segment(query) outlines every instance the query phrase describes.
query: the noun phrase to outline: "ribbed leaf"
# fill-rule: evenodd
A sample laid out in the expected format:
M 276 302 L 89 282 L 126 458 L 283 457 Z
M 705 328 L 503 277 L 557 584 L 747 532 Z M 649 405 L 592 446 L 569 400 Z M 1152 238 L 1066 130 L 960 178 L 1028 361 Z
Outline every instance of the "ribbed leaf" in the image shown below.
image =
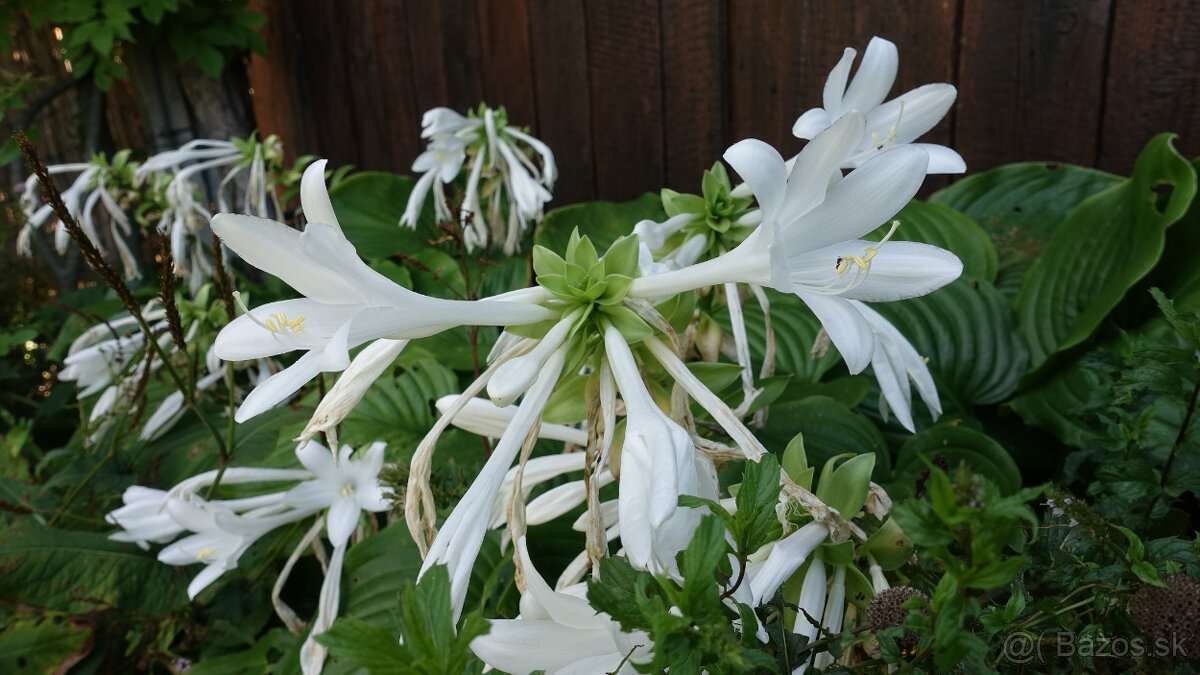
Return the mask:
M 433 359 L 421 359 L 411 365 L 404 373 L 395 378 L 382 377 L 375 382 L 362 400 L 347 417 L 344 426 L 345 441 L 356 446 L 378 440 L 386 441 L 394 447 L 399 446 L 409 453 L 436 421 L 433 405 L 437 398 L 460 390 L 454 373 Z
M 1003 166 L 960 180 L 931 196 L 929 202 L 948 206 L 966 215 L 991 235 L 998 254 L 998 274 L 994 284 L 1007 295 L 1015 295 L 1024 272 L 1071 210 L 1084 199 L 1118 183 L 1119 177 L 1090 169 L 1052 163 L 1022 163 Z
M 343 581 L 346 592 L 343 596 L 343 610 L 340 615 L 357 619 L 376 625 L 393 625 L 397 615 L 400 593 L 406 582 L 415 581 L 422 562 L 420 554 L 403 523 L 395 523 L 351 548 L 346 555 Z
M 793 383 L 818 381 L 822 375 L 841 360 L 836 349 L 831 345 L 824 356 L 814 357 L 810 353 L 822 326 L 810 309 L 797 296 L 782 294 L 769 289 L 765 289 L 770 305 L 776 348 L 776 374 L 794 374 Z M 753 362 L 758 366 L 763 358 L 766 332 L 762 311 L 757 301 L 751 298 L 743 303 L 743 314 Z M 723 308 L 714 314 L 714 318 L 726 332 L 732 334 L 728 310 Z
M 893 482 L 903 488 L 913 486 L 925 471 L 925 465 L 920 459 L 921 455 L 931 459 L 936 455 L 947 457 L 951 471 L 961 462 L 966 462 L 972 471 L 983 475 L 993 481 L 1004 494 L 1012 494 L 1021 488 L 1021 477 L 1016 464 L 1002 446 L 985 434 L 965 426 L 949 424 L 941 424 L 925 430 L 910 438 L 901 448 L 898 455 Z
M 13 674 L 20 673 L 52 673 L 65 672 L 70 665 L 86 654 L 91 649 L 84 646 L 89 636 L 89 629 L 63 620 L 40 619 L 8 623 L 0 634 L 0 672 Z
M 1024 346 L 1016 332 L 1014 314 L 1005 297 L 989 283 L 962 278 L 930 295 L 899 302 L 873 304 L 874 308 L 886 317 L 914 346 L 921 355 L 929 359 L 928 365 L 938 384 L 940 397 L 953 399 L 964 409 L 971 405 L 996 403 L 1007 399 L 1015 390 L 1028 358 Z
M 1085 201 L 1071 212 L 1027 272 L 1016 300 L 1020 329 L 1029 344 L 1033 367 L 1041 366 L 1051 355 L 1085 341 L 1130 288 L 1153 268 L 1163 251 L 1165 230 L 1185 213 L 1196 191 L 1196 175 L 1189 163 L 1172 148 L 1170 135 L 1164 134 L 1154 138 L 1138 158 L 1133 177 Z
M 847 453 L 856 454 L 875 452 L 877 457 L 874 475 L 876 481 L 884 480 L 890 472 L 891 466 L 887 444 L 882 434 L 868 418 L 854 412 L 843 403 L 825 396 L 812 396 L 800 400 L 777 402 L 771 406 L 771 411 L 766 427 L 759 436 L 769 450 L 780 454 L 797 433 L 803 433 L 804 445 L 809 466 L 819 467 L 831 457 Z

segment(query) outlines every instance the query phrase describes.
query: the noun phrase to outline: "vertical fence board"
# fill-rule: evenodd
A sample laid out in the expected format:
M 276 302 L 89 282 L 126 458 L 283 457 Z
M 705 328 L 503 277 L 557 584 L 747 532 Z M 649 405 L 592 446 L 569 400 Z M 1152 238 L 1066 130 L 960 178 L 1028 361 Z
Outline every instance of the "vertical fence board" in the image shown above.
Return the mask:
M 1182 134 L 1175 146 L 1189 158 L 1200 152 L 1200 87 L 1196 78 L 1200 70 L 1200 13 L 1196 3 L 1188 0 L 1117 1 L 1104 109 L 1105 113 L 1098 164 L 1102 168 L 1125 175 L 1131 171 L 1135 158 L 1147 141 L 1158 132 L 1172 131 Z
M 305 17 L 288 4 L 267 0 L 253 0 L 249 8 L 266 15 L 266 22 L 260 32 L 267 47 L 267 56 L 253 55 L 248 62 L 247 72 L 252 94 L 251 99 L 258 128 L 262 136 L 276 134 L 283 140 L 285 153 L 284 161 L 290 165 L 298 155 L 320 152 L 312 127 L 313 117 L 301 104 L 305 99 L 301 91 L 302 82 L 308 75 L 299 71 L 299 53 L 303 41 L 298 39 Z
M 595 174 L 593 158 L 591 100 L 589 87 L 585 15 L 582 0 L 560 0 L 553 2 L 540 2 L 531 6 L 529 16 L 537 125 L 534 132 L 554 150 L 560 174 L 554 190 L 553 206 L 557 206 L 594 197 Z
M 533 74 L 526 0 L 488 0 L 480 4 L 483 83 L 487 103 L 493 107 L 503 105 L 507 108 L 510 122 L 522 126 L 536 126 L 536 108 L 534 100 Z
M 586 9 L 596 182 L 596 192 L 610 200 L 626 200 L 663 185 L 663 137 L 660 27 L 658 3 L 654 0 L 621 1 L 617 0 L 586 0 Z
M 1100 104 L 1110 0 L 1065 0 L 1053 3 L 1028 1 L 1001 3 L 967 0 L 964 7 L 955 144 L 972 171 L 1031 158 L 1088 164 L 1093 164 L 1101 115 Z
M 793 2 L 759 3 L 731 2 L 728 8 L 729 44 L 729 141 L 751 137 L 761 139 L 780 149 L 783 154 L 794 153 L 799 146 L 791 136 L 791 126 L 802 111 L 802 87 L 819 92 L 821 79 L 802 81 L 801 72 L 805 66 L 798 47 L 800 33 L 804 30 L 803 6 Z M 819 68 L 810 68 L 814 74 L 829 66 L 823 65 Z
M 725 3 L 721 0 L 682 0 L 663 2 L 662 11 L 663 54 L 665 186 L 692 193 L 699 192 L 702 172 L 719 159 L 724 149 L 725 34 L 724 27 Z

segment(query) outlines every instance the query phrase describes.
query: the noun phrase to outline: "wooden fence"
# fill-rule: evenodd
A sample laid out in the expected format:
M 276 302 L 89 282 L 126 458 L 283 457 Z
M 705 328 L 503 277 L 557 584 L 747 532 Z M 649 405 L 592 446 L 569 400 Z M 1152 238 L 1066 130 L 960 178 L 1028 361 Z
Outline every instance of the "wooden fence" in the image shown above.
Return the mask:
M 253 58 L 249 71 L 256 117 L 263 132 L 280 134 L 292 152 L 317 154 L 364 169 L 407 171 L 422 147 L 419 136 L 421 112 L 437 105 L 465 110 L 481 101 L 507 106 L 512 121 L 529 126 L 555 150 L 562 173 L 555 203 L 595 197 L 620 200 L 664 186 L 696 191 L 701 172 L 738 138 L 761 137 L 788 155 L 802 146 L 789 132 L 793 121 L 805 109 L 819 104 L 825 76 L 847 45 L 862 50 L 872 35 L 886 36 L 900 47 L 900 71 L 894 94 L 927 82 L 954 82 L 960 93 L 954 113 L 927 137 L 957 147 L 973 172 L 1017 160 L 1056 160 L 1127 173 L 1144 142 L 1160 131 L 1176 131 L 1182 152 L 1200 153 L 1200 3 L 1190 0 L 874 0 L 868 1 L 704 0 L 256 0 L 251 4 L 267 15 L 268 59 Z

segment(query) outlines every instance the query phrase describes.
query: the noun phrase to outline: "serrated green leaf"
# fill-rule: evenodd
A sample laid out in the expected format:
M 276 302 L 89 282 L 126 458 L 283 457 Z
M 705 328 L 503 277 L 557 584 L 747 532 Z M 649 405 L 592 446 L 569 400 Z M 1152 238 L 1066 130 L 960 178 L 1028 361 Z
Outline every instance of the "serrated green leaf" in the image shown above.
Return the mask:
M 345 659 L 351 666 L 363 669 L 370 673 L 381 673 L 385 675 L 400 675 L 414 672 L 408 664 L 413 658 L 411 652 L 399 644 L 396 636 L 390 632 L 379 627 L 353 618 L 341 617 L 336 620 L 326 633 L 317 636 L 317 640 L 328 648 L 332 657 Z
M 187 601 L 186 586 L 191 574 L 178 574 L 175 568 L 160 563 L 151 553 L 143 552 L 134 545 L 110 541 L 104 534 L 34 526 L 30 525 L 0 530 L 0 568 L 5 570 L 0 599 L 10 602 L 68 612 L 85 613 L 107 606 L 153 614 L 163 614 L 181 608 Z

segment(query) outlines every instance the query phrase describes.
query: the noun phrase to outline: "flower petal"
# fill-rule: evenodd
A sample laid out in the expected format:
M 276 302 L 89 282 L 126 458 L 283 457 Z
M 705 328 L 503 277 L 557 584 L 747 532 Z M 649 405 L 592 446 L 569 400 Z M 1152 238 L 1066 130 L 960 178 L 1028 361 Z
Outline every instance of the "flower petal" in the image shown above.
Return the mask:
M 348 541 L 358 523 L 361 510 L 353 499 L 339 499 L 332 504 L 327 515 L 326 522 L 327 535 L 331 543 L 336 547 L 344 547 Z
M 793 126 L 792 131 L 793 135 L 802 139 L 811 139 L 830 125 L 831 121 L 828 112 L 821 108 L 813 108 L 803 113 L 796 121 Z
M 914 143 L 913 146 L 925 150 L 929 156 L 929 165 L 927 169 L 927 174 L 955 174 L 964 173 L 967 169 L 965 162 L 959 153 L 948 147 L 935 144 Z
M 830 177 L 836 172 L 851 148 L 858 144 L 864 132 L 865 118 L 860 112 L 852 112 L 845 115 L 819 134 L 799 153 L 789 175 L 785 198 L 778 217 L 781 224 L 795 221 L 812 209 L 824 199 L 829 188 Z
M 235 415 L 235 420 L 240 423 L 272 408 L 292 395 L 320 372 L 320 352 L 308 351 L 290 366 L 259 383 L 246 398 Z
M 300 194 L 303 212 L 308 222 L 322 223 L 335 229 L 340 233 L 341 229 L 331 203 L 325 183 L 324 173 L 327 162 L 325 159 L 319 159 L 309 164 L 303 173 L 301 181 Z
M 849 239 L 855 239 L 869 232 L 895 214 L 916 194 L 924 179 L 929 157 L 922 149 L 904 146 L 883 153 L 852 172 L 828 190 L 825 200 L 806 214 L 794 225 L 779 232 L 776 240 L 787 253 L 810 251 Z
M 893 143 L 901 145 L 910 143 L 930 130 L 944 118 L 956 98 L 956 90 L 954 86 L 946 83 L 936 83 L 921 86 L 907 92 L 867 112 L 867 133 L 875 132 L 881 140 L 893 134 Z
M 853 80 L 847 88 L 842 100 L 843 111 L 855 110 L 868 111 L 882 103 L 886 97 L 894 82 L 898 66 L 898 52 L 895 44 L 881 37 L 873 37 L 869 43 Z
M 552 670 L 565 667 L 580 661 L 618 653 L 606 628 L 580 629 L 563 626 L 549 620 L 514 620 L 492 620 L 490 632 L 471 641 L 471 649 L 480 658 L 493 667 L 513 675 L 525 675 L 540 670 Z
M 783 159 L 774 148 L 762 141 L 755 139 L 747 139 L 738 142 L 726 150 L 724 158 L 750 188 L 757 199 L 764 215 L 764 223 L 773 220 L 779 213 L 784 200 L 787 182 L 787 170 Z
M 344 303 L 349 298 L 359 298 L 359 293 L 350 280 L 344 278 L 334 269 L 316 262 L 301 247 L 301 233 L 279 222 L 251 216 L 222 213 L 214 216 L 211 222 L 212 229 L 226 245 L 248 263 L 277 277 L 308 298 L 325 303 Z
M 857 374 L 866 368 L 874 352 L 874 339 L 869 325 L 859 312 L 844 298 L 810 294 L 799 291 L 795 293 L 817 316 L 829 337 L 844 359 L 851 374 Z
M 864 281 L 843 295 L 848 298 L 871 302 L 887 302 L 922 296 L 950 283 L 960 276 L 963 268 L 961 260 L 951 252 L 924 243 L 901 241 L 888 241 L 879 247 Z M 847 242 L 851 247 L 870 246 L 870 242 Z
M 823 105 L 830 118 L 834 120 L 841 116 L 843 112 L 847 110 L 842 104 L 845 94 L 850 70 L 857 52 L 852 48 L 846 48 L 843 52 L 843 56 L 830 72 L 823 88 Z

